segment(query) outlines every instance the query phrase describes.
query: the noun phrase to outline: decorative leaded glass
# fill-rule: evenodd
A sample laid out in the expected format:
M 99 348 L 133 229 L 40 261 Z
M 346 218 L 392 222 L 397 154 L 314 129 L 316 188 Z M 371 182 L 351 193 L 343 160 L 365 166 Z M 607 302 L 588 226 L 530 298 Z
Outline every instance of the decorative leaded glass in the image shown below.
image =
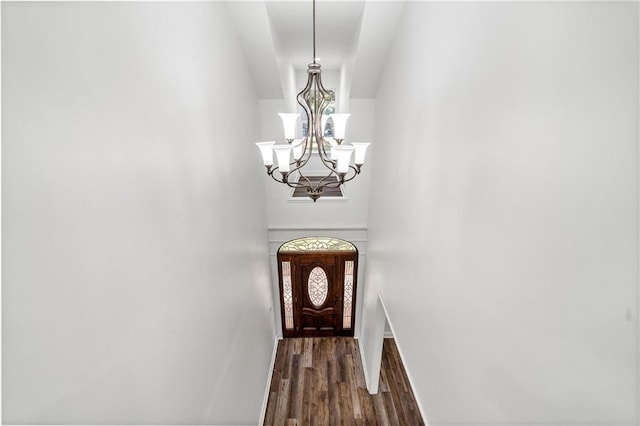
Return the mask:
M 350 242 L 334 238 L 326 237 L 307 237 L 303 238 L 292 240 L 285 243 L 280 247 L 279 251 L 283 252 L 292 251 L 350 251 L 355 252 L 356 250 L 355 246 Z
M 294 326 L 293 315 L 293 305 L 292 288 L 291 271 L 290 262 L 284 262 L 283 260 L 282 265 L 283 293 L 283 297 L 285 320 L 285 330 L 293 330 Z
M 343 319 L 343 329 L 350 329 L 352 326 L 352 317 L 353 287 L 353 283 L 354 261 L 346 261 L 345 264 L 344 292 Z
M 309 298 L 313 304 L 317 307 L 319 307 L 326 301 L 328 293 L 328 281 L 327 276 L 325 272 L 321 267 L 317 266 L 318 267 L 313 268 L 309 276 L 307 286 L 308 290 Z

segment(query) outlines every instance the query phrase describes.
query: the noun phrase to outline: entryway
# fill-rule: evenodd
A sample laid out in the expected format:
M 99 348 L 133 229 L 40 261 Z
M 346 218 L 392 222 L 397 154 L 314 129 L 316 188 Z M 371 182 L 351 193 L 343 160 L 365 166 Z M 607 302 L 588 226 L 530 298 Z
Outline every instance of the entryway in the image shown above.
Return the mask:
M 279 249 L 277 253 L 283 337 L 354 336 L 355 305 L 358 251 L 352 243 L 340 239 L 324 237 L 305 237 L 286 242 Z

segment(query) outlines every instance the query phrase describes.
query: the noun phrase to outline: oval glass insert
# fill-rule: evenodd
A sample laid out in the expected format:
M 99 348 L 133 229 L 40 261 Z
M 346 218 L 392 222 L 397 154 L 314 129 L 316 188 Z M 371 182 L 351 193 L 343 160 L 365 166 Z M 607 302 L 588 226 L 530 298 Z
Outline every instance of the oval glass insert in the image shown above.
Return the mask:
M 307 287 L 309 298 L 316 307 L 319 307 L 326 301 L 328 293 L 328 280 L 325 271 L 321 267 L 317 266 L 311 270 L 308 280 L 308 284 Z

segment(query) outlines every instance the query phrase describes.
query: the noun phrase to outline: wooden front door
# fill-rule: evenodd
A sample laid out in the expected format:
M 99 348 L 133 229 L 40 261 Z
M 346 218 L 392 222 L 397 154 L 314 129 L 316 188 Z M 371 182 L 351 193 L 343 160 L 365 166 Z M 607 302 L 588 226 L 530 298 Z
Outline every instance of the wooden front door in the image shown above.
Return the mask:
M 338 251 L 295 252 L 278 253 L 278 263 L 283 336 L 288 337 L 353 336 L 354 328 L 357 252 L 354 248 L 354 252 Z
M 334 336 L 338 334 L 338 319 L 341 311 L 340 304 L 339 280 L 336 274 L 336 256 L 329 254 L 321 255 L 302 255 L 299 260 L 299 275 L 295 287 L 297 295 L 294 310 L 298 310 L 299 326 L 298 336 L 312 337 L 323 336 Z

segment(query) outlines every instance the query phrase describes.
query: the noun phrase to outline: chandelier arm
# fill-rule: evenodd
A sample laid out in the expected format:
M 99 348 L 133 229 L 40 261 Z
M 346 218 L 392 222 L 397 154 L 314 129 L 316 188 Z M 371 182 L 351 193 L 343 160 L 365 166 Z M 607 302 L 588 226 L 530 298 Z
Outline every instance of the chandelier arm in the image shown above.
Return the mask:
M 289 182 L 285 182 L 286 185 L 294 189 L 303 188 L 305 188 L 307 189 L 312 188 L 306 185 L 302 184 L 295 183 L 293 184 Z
M 330 155 L 327 154 L 325 147 L 326 143 L 327 143 L 323 136 L 320 137 L 322 143 L 316 142 L 318 146 L 318 150 L 319 156 L 321 160 L 325 167 L 331 171 L 335 171 L 335 167 L 336 163 L 330 159 Z
M 333 182 L 325 185 L 324 184 L 322 188 L 326 188 L 331 189 L 340 187 L 341 183 L 339 181 L 337 182 Z
M 280 179 L 278 179 L 274 173 L 272 173 L 279 169 L 276 167 L 277 168 L 273 169 L 269 175 L 273 178 L 272 179 L 279 183 L 285 184 L 290 187 L 295 189 L 300 188 L 312 188 L 312 184 L 311 186 L 309 179 L 305 177 L 305 178 L 309 183 L 309 185 L 302 183 L 296 182 L 292 183 L 287 180 L 287 181 Z M 287 177 L 290 173 L 290 171 L 287 175 Z M 304 177 L 302 174 L 300 175 Z
M 337 180 L 337 185 L 335 185 L 336 182 L 329 182 L 323 185 L 322 186 L 322 187 L 333 188 L 337 187 L 341 184 L 340 181 L 340 177 L 338 173 L 334 170 L 330 170 L 330 173 L 319 181 L 319 184 L 321 184 L 332 176 L 336 176 Z
M 308 135 L 304 138 L 303 142 L 305 145 L 303 149 L 303 152 L 301 156 L 301 163 L 298 168 L 304 167 L 310 159 L 312 151 L 311 147 L 308 145 L 311 145 L 309 136 Z
M 324 166 L 332 172 L 336 172 L 335 169 L 335 165 L 333 161 L 332 160 L 328 160 L 322 155 L 320 155 L 320 158 Z
M 293 187 L 288 180 L 280 179 L 277 178 L 275 172 L 279 171 L 279 167 L 276 167 L 269 170 L 268 175 L 274 180 L 279 183 L 286 184 L 289 186 Z M 286 172 L 286 176 L 288 177 L 291 173 L 292 172 Z M 279 173 L 282 175 L 282 172 Z
M 345 178 L 343 182 L 344 183 L 348 182 L 354 179 L 360 172 L 357 168 L 351 165 L 348 167 L 355 172 L 354 173 L 350 178 Z
M 354 172 L 353 175 L 347 178 L 346 175 L 350 172 L 346 172 L 344 180 L 340 178 L 340 174 L 334 170 L 330 170 L 331 173 L 323 178 L 320 182 L 321 182 L 328 178 L 332 175 L 336 175 L 338 177 L 337 182 L 330 182 L 321 186 L 324 188 L 336 188 L 343 184 L 352 180 L 360 173 L 356 167 L 350 165 L 349 168 Z
M 277 168 L 273 169 L 269 175 L 272 179 L 279 183 L 285 184 L 288 183 L 283 180 L 279 180 L 276 176 L 274 172 L 279 168 L 275 167 Z
M 319 151 L 320 156 L 323 161 L 325 165 L 329 165 L 327 163 L 331 164 L 332 168 L 335 166 L 333 160 L 330 159 L 330 155 L 326 152 L 326 150 L 325 146 L 327 142 L 325 141 L 323 136 L 322 140 L 322 144 L 320 144 L 321 149 L 322 147 L 322 152 Z
M 305 158 L 305 154 L 307 153 L 308 145 L 308 140 L 309 140 L 308 136 L 305 136 L 303 139 L 302 143 L 304 144 L 303 151 L 300 157 L 302 162 L 302 159 Z
M 279 171 L 279 167 L 276 166 L 268 170 L 267 174 L 278 183 L 285 183 L 284 181 L 280 180 L 277 179 L 276 176 L 275 172 L 278 171 Z M 282 174 L 281 172 L 280 174 Z
M 319 122 L 313 124 L 316 125 L 315 129 L 317 133 L 318 139 L 324 141 L 324 130 L 322 127 L 322 116 L 324 112 L 328 107 L 332 101 L 332 97 L 331 92 L 324 88 L 322 81 L 321 75 L 319 72 L 316 76 L 316 88 L 320 95 L 319 99 L 320 99 L 319 105 L 316 105 L 317 108 L 315 120 Z
M 306 180 L 306 184 L 300 184 L 299 179 L 297 183 L 297 184 L 301 185 L 299 187 L 313 188 L 313 185 L 309 178 L 302 173 L 302 171 L 299 171 L 299 173 L 300 177 L 305 179 Z
M 304 187 L 313 191 L 318 191 L 318 189 L 329 188 L 334 188 L 339 186 L 340 176 L 334 169 L 327 167 L 325 159 L 322 159 L 325 164 L 325 168 L 330 172 L 325 176 L 315 185 L 311 182 L 305 174 L 301 170 L 303 165 L 301 165 L 290 172 L 298 171 L 301 178 L 303 178 L 306 180 L 306 184 L 299 184 L 298 187 Z M 337 185 L 329 186 L 331 185 L 323 183 L 330 177 L 335 175 L 337 179 Z
M 300 178 L 304 178 L 306 181 L 306 183 L 300 183 L 300 179 L 299 178 L 297 182 L 293 182 L 293 183 L 288 180 L 287 181 L 283 181 L 277 180 L 274 176 L 274 178 L 277 182 L 286 184 L 291 187 L 294 188 L 309 188 L 313 187 L 311 182 L 306 176 L 301 173 L 299 173 Z M 291 175 L 291 171 L 288 175 L 288 176 Z M 292 170 L 292 172 L 294 171 L 296 170 Z
M 287 183 L 291 187 L 299 188 L 301 187 L 313 189 L 313 184 L 303 172 L 302 169 L 308 162 L 310 158 L 311 154 L 311 149 L 307 150 L 309 151 L 305 158 L 305 152 L 307 151 L 306 144 L 309 137 L 305 137 L 305 140 L 301 143 L 305 143 L 305 147 L 299 163 L 295 161 L 289 164 L 296 166 L 288 172 L 288 175 L 291 175 L 292 173 L 297 171 L 300 177 L 305 179 L 307 183 L 305 184 L 300 184 L 299 181 L 295 183 L 297 186 L 293 186 L 288 182 L 279 182 L 282 183 Z
M 301 171 L 301 170 L 308 162 L 310 158 L 311 154 L 310 149 L 308 154 L 305 159 L 304 156 L 304 152 L 299 163 L 295 161 L 289 164 L 291 165 L 295 165 L 295 167 L 288 173 L 296 172 L 294 171 L 299 171 L 300 175 L 304 175 Z
M 302 95 L 307 92 L 310 91 L 312 83 L 312 79 L 313 78 L 309 77 L 305 86 L 296 96 L 296 99 L 299 105 L 300 104 L 304 109 L 305 105 L 306 104 L 301 103 L 300 99 L 301 95 Z
M 304 95 L 309 92 L 310 92 L 312 84 L 313 76 L 309 75 L 306 85 L 296 96 L 296 99 L 298 103 L 304 110 L 307 117 L 308 129 L 309 134 L 309 125 L 311 122 L 311 114 L 310 107 L 304 101 Z
M 302 188 L 306 188 L 308 189 L 313 187 L 306 184 L 301 184 L 297 182 L 294 183 L 287 183 L 288 186 L 295 189 Z
M 339 178 L 338 179 L 336 182 L 331 182 L 323 186 L 323 187 L 330 188 L 337 188 L 349 181 L 355 178 L 355 175 L 351 177 L 343 180 Z

